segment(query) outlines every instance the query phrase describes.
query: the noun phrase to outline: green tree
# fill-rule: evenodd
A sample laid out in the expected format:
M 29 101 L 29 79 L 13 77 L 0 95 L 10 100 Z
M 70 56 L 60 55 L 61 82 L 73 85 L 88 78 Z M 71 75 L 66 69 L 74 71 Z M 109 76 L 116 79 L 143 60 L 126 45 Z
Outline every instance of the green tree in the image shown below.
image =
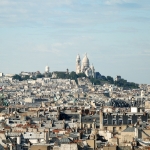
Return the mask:
M 16 74 L 13 76 L 13 80 L 14 79 L 21 81 L 22 79 L 20 75 Z
M 107 78 L 103 75 L 102 77 L 101 75 L 101 80 L 106 81 L 107 81 Z
M 86 77 L 85 73 L 80 73 L 76 75 L 80 78 L 81 77 Z
M 66 73 L 64 72 L 56 72 L 57 76 L 57 78 L 65 79 L 66 77 Z
M 76 72 L 72 71 L 70 74 L 70 78 L 76 80 L 78 76 L 77 76 Z
M 114 80 L 111 76 L 107 76 L 107 80 L 110 84 L 114 84 Z
M 43 78 L 45 76 L 42 74 L 38 74 L 37 73 L 36 78 Z

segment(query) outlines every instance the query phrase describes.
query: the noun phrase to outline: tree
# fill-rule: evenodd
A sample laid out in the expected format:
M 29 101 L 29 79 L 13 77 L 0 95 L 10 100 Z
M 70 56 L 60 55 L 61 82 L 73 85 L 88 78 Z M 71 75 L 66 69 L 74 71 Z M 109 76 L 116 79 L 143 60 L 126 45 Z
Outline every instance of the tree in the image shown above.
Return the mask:
M 13 79 L 15 79 L 21 81 L 22 80 L 21 76 L 20 76 L 17 74 L 16 73 L 13 77 Z
M 80 73 L 76 75 L 79 77 L 86 77 L 85 73 Z
M 101 77 L 101 78 L 103 81 L 107 81 L 107 79 L 104 75 L 102 76 Z
M 100 85 L 101 83 L 100 79 L 90 78 L 90 80 L 92 83 L 92 84 L 96 85 Z
M 115 83 L 114 84 L 120 87 L 123 87 L 128 89 L 139 88 L 139 85 L 132 82 L 127 82 L 126 80 L 122 79 L 118 81 L 113 82 Z
M 66 77 L 66 73 L 64 72 L 54 72 L 57 74 L 57 78 L 65 79 Z
M 114 84 L 114 80 L 111 76 L 107 76 L 107 79 L 110 84 Z
M 45 76 L 41 74 L 37 74 L 36 77 L 37 78 L 43 78 Z
M 70 74 L 70 78 L 76 80 L 78 76 L 77 76 L 76 72 L 72 71 Z

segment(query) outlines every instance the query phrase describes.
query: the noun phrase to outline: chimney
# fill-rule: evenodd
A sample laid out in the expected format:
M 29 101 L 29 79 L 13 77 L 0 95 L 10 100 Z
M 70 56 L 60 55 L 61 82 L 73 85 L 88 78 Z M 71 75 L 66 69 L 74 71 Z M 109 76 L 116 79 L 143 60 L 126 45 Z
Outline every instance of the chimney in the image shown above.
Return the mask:
M 100 110 L 100 130 L 103 130 L 103 112 L 104 111 Z
M 138 129 L 139 128 L 135 127 L 135 138 L 138 138 Z

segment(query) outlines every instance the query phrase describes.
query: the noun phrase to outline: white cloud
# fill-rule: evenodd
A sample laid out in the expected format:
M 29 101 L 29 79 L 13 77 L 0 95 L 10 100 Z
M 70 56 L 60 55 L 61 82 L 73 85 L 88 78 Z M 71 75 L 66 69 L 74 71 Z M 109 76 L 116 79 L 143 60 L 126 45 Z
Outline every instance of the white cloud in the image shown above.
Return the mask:
M 141 52 L 141 55 L 150 56 L 150 50 L 145 50 Z
M 16 23 L 20 21 L 24 21 L 29 22 L 30 20 L 34 20 L 34 19 L 38 21 L 40 20 L 44 20 L 46 16 L 46 18 L 48 18 L 53 15 L 54 16 L 58 14 L 60 16 L 58 8 L 65 5 L 68 6 L 72 4 L 72 0 L 56 0 L 58 1 L 48 0 L 43 1 L 37 0 L 31 0 L 33 1 L 25 0 L 27 1 L 22 0 L 18 0 L 14 1 L 10 0 L 1 0 L 0 3 L 0 18 L 2 18 L 0 21 L 0 25 L 9 22 L 11 23 L 11 20 L 12 16 L 16 16 L 17 20 L 16 19 Z M 55 9 L 55 8 L 57 8 L 56 12 Z
M 50 0 L 45 0 L 43 1 L 39 0 L 35 0 L 29 1 L 31 0 L 24 0 L 26 1 L 22 0 L 14 0 L 16 1 L 8 0 L 1 0 L 0 2 L 0 6 L 8 6 L 19 5 L 23 5 L 21 4 L 31 6 L 35 6 L 39 3 L 43 4 L 44 5 L 56 6 L 60 5 L 58 6 L 65 5 L 71 5 L 73 1 L 74 0 L 56 0 L 58 1 Z
M 35 45 L 37 46 L 32 46 L 32 51 L 35 51 L 45 53 L 52 53 L 56 55 L 61 56 L 64 51 L 65 53 L 65 49 L 69 49 L 67 48 L 69 47 L 73 44 L 71 43 L 66 43 L 68 42 L 64 43 L 62 43 L 56 42 L 58 43 L 54 43 L 50 45 L 43 44 Z
M 110 5 L 118 3 L 122 3 L 124 1 L 122 0 L 106 0 L 105 4 L 106 3 L 108 5 Z
M 134 2 L 136 0 L 106 0 L 105 3 L 105 4 L 110 5 L 117 4 L 130 3 Z

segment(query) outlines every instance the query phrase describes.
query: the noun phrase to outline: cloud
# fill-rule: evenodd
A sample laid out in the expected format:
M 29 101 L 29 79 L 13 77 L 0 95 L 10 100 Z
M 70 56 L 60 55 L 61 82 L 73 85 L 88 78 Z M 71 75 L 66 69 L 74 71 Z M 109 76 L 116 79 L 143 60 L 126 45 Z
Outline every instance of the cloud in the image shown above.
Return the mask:
M 110 5 L 116 4 L 120 4 L 123 3 L 123 0 L 106 0 L 105 4 Z
M 1 0 L 0 3 L 0 26 L 22 26 L 29 24 L 44 24 L 50 20 L 57 16 L 62 16 L 65 14 L 65 10 L 62 11 L 63 6 L 64 7 L 68 7 L 72 4 L 72 0 L 56 0 L 58 1 L 48 0 L 43 1 L 37 0 L 31 0 L 33 1 L 25 0 L 27 1 L 22 0 L 18 0 L 14 1 L 10 0 Z
M 140 55 L 150 56 L 150 50 L 145 50 L 141 52 Z
M 105 0 L 105 4 L 109 5 L 120 4 L 128 3 L 132 3 L 136 0 Z
M 123 10 L 138 9 L 142 7 L 143 7 L 143 3 L 142 5 L 139 1 L 133 0 L 107 0 L 104 2 L 106 6 L 108 6 L 113 7 L 119 11 L 122 10 Z
M 119 29 L 120 32 L 131 33 L 136 33 L 140 31 L 135 27 L 123 27 Z
M 52 7 L 55 6 L 67 5 L 71 5 L 73 2 L 73 0 L 62 0 L 64 1 L 60 0 L 55 1 L 51 0 L 43 0 L 45 1 L 37 0 L 31 0 L 33 1 L 28 0 L 24 1 L 25 0 L 14 0 L 16 1 L 8 0 L 1 0 L 0 2 L 0 6 L 6 6 L 21 5 L 35 6 L 39 3 L 44 5 L 48 5 Z
M 98 0 L 93 0 L 95 1 L 90 0 L 83 2 L 84 1 L 74 0 L 46 0 L 42 1 L 38 0 L 31 0 L 33 1 L 28 0 L 24 1 L 25 0 L 14 0 L 16 1 L 8 0 L 1 0 L 0 3 L 0 27 L 40 27 L 62 28 L 73 29 L 89 27 L 90 27 L 94 25 L 116 21 L 120 19 L 118 16 L 119 16 L 120 11 L 118 8 L 108 7 L 108 5 L 112 5 L 117 4 L 124 5 L 129 3 L 130 4 L 134 3 L 134 0 L 103 0 L 103 4 L 102 2 L 98 4 Z M 104 5 L 104 3 L 107 4 L 107 5 Z
M 56 55 L 61 56 L 64 51 L 65 53 L 65 49 L 69 49 L 67 48 L 69 47 L 73 44 L 68 42 L 64 43 L 62 43 L 56 42 L 58 43 L 49 44 L 51 45 L 44 44 L 40 44 L 33 47 L 32 46 L 32 51 L 44 53 L 52 53 Z

